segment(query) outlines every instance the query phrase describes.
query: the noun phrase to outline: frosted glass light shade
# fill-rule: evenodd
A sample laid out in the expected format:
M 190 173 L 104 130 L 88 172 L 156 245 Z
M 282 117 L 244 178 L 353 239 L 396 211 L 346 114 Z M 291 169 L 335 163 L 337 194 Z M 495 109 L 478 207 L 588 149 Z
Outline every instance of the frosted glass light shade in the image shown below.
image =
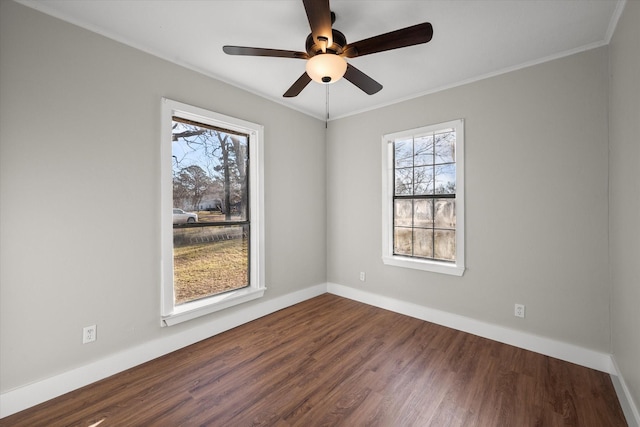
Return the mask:
M 307 60 L 306 69 L 307 73 L 311 79 L 319 83 L 333 83 L 342 78 L 346 71 L 347 67 L 347 62 L 340 56 L 333 54 L 319 54 Z

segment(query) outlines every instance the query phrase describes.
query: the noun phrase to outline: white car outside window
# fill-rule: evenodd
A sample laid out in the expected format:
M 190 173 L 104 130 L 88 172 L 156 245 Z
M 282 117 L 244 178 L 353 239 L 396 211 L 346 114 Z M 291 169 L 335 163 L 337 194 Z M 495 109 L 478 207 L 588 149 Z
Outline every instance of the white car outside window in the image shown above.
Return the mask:
M 173 210 L 173 224 L 194 223 L 198 221 L 198 216 L 194 213 L 185 212 L 184 210 L 175 208 Z

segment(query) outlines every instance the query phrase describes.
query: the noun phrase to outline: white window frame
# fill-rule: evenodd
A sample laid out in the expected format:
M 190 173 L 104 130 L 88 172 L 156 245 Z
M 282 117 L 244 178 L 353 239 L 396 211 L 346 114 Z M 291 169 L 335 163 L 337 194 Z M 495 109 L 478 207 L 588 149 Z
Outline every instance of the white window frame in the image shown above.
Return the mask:
M 458 276 L 463 276 L 465 269 L 465 235 L 464 231 L 465 217 L 464 202 L 465 198 L 464 181 L 464 119 L 460 119 L 451 121 L 388 134 L 382 136 L 382 259 L 384 264 L 389 265 Z M 456 262 L 444 262 L 407 256 L 393 255 L 393 199 L 395 186 L 394 169 L 393 142 L 398 139 L 410 137 L 414 135 L 437 131 L 445 128 L 455 128 L 456 134 Z
M 262 297 L 265 291 L 264 269 L 263 150 L 264 127 L 260 125 L 168 99 L 162 97 L 161 118 L 161 198 L 160 202 L 161 224 L 161 326 L 170 326 Z M 173 259 L 173 218 L 172 151 L 172 120 L 174 116 L 213 126 L 248 134 L 250 138 L 249 149 L 249 175 L 250 265 L 250 278 L 248 287 L 201 299 L 175 306 Z

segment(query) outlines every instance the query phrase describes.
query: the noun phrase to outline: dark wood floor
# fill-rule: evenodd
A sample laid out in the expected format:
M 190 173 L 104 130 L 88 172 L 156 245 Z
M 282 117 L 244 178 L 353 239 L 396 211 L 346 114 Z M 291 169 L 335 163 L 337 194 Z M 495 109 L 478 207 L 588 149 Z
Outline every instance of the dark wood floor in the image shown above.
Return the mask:
M 1 426 L 89 426 L 102 420 L 99 426 L 435 426 L 625 426 L 624 417 L 609 376 L 600 372 L 335 296 L 325 294 L 214 337 L 1 420 Z

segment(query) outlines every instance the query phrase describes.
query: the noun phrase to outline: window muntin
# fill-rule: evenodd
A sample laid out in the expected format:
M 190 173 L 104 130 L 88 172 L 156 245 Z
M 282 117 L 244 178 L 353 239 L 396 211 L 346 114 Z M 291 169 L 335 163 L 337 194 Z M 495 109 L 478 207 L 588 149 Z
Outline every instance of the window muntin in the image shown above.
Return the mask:
M 383 201 L 383 261 L 387 264 L 460 275 L 464 270 L 464 202 L 463 157 L 464 133 L 462 120 L 439 124 L 383 136 L 383 190 L 385 194 Z
M 264 292 L 263 254 L 264 240 L 262 205 L 262 126 L 163 98 L 162 119 L 162 190 L 161 194 L 162 252 L 162 326 L 174 324 L 260 297 Z

